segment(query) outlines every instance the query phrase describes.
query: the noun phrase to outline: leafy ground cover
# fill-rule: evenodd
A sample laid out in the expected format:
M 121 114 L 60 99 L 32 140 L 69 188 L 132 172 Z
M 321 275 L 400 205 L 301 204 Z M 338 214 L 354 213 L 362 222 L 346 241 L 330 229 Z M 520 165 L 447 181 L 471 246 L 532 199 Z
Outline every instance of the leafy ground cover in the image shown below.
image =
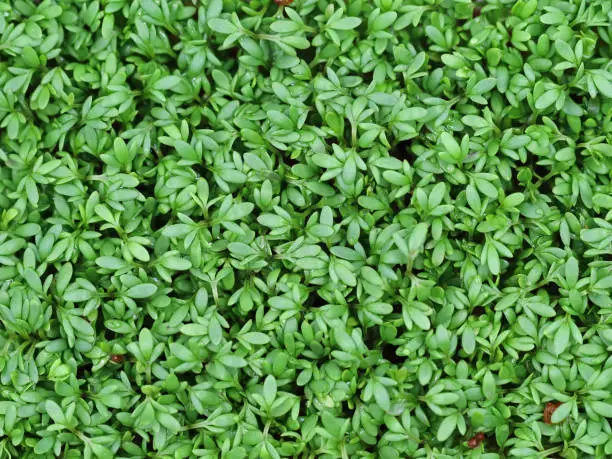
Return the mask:
M 604 0 L 352 0 L 202 1 L 158 0 L 0 0 L 0 457 L 29 458 L 430 458 L 612 458 L 612 146 L 611 2 Z

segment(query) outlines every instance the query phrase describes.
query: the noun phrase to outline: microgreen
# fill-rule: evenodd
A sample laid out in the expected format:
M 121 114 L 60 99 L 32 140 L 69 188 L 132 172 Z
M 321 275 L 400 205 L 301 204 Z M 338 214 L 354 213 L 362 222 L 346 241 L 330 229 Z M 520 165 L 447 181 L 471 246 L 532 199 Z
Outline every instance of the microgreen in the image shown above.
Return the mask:
M 0 457 L 29 458 L 415 458 L 612 458 L 612 41 L 612 4 L 605 0 L 249 0 L 17 0 L 0 2 Z

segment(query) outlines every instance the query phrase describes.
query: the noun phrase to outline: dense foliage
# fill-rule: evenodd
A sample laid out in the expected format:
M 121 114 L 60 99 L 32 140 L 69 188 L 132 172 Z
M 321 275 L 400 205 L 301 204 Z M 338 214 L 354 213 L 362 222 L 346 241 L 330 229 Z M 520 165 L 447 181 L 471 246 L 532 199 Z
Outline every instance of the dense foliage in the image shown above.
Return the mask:
M 612 60 L 612 3 L 608 0 L 277 0 L 129 0 L 0 0 L 0 457 L 29 458 L 423 458 L 612 457 Z

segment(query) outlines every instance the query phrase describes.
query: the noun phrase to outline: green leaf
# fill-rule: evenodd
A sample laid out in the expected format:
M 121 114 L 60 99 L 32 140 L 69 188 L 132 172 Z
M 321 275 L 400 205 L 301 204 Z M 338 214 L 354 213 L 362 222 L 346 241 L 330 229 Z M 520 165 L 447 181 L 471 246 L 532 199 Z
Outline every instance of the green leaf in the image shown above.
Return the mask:
M 224 219 L 231 221 L 241 219 L 248 215 L 253 211 L 254 207 L 253 203 L 241 203 L 237 204 L 233 204 L 229 210 L 227 214 L 225 214 Z
M 612 404 L 600 401 L 591 401 L 590 406 L 594 412 L 598 414 L 607 418 L 612 418 Z M 556 413 L 556 410 L 553 414 L 553 418 Z
M 277 384 L 276 380 L 273 375 L 268 375 L 264 381 L 263 390 L 263 395 L 266 402 L 270 407 L 274 401 L 276 397 L 277 391 Z
M 510 209 L 518 207 L 525 199 L 524 195 L 521 193 L 513 193 L 513 194 L 506 196 L 502 202 L 502 206 L 507 209 Z
M 440 424 L 438 428 L 436 438 L 437 436 L 438 441 L 444 441 L 448 439 L 452 434 L 455 429 L 456 425 L 456 417 L 452 415 L 444 418 Z
M 148 283 L 139 284 L 134 286 L 130 288 L 126 291 L 126 296 L 136 299 L 140 299 L 147 298 L 155 294 L 157 290 L 157 286 L 153 284 Z
M 545 92 L 535 100 L 535 108 L 539 110 L 543 110 L 547 108 L 557 101 L 559 97 L 559 91 L 556 89 L 552 89 Z
M 35 271 L 30 268 L 24 269 L 23 276 L 27 283 L 30 288 L 39 293 L 43 293 L 43 288 L 42 283 L 40 278 Z
M 487 399 L 492 400 L 496 399 L 497 395 L 495 378 L 491 372 L 487 371 L 484 376 L 482 385 L 484 394 Z
M 548 305 L 541 303 L 529 303 L 528 306 L 530 310 L 539 315 L 545 317 L 555 317 L 556 314 L 555 309 Z
M 608 98 L 612 98 L 612 84 L 609 79 L 602 76 L 603 75 L 595 74 L 593 77 L 593 81 L 599 92 L 603 95 Z
M 374 32 L 378 31 L 387 30 L 390 28 L 395 21 L 397 17 L 397 13 L 394 11 L 389 11 L 378 15 L 373 22 L 369 24 L 369 29 Z
M 378 105 L 383 106 L 394 106 L 397 102 L 397 97 L 391 94 L 381 92 L 377 92 L 370 95 L 369 97 L 372 101 Z
M 374 397 L 378 406 L 385 411 L 388 411 L 390 408 L 390 398 L 386 387 L 379 383 L 374 384 L 374 392 L 373 390 Z
M 408 247 L 411 253 L 414 253 L 422 249 L 427 237 L 428 225 L 425 223 L 418 223 L 411 233 L 409 240 Z
M 568 61 L 573 63 L 575 61 L 575 57 L 574 53 L 572 49 L 565 41 L 561 40 L 555 40 L 555 49 L 559 55 Z
M 114 453 L 109 449 L 102 445 L 95 443 L 92 442 L 90 445 L 92 451 L 95 456 L 102 459 L 105 458 L 111 457 Z
M 219 18 L 211 18 L 208 22 L 208 26 L 215 32 L 228 35 L 234 33 L 238 30 L 231 22 L 225 19 Z
M 500 274 L 500 260 L 498 252 L 493 244 L 489 244 L 487 250 L 487 256 L 486 256 L 488 267 L 492 274 L 496 275 Z
M 160 90 L 165 90 L 172 89 L 178 85 L 181 81 L 180 77 L 174 75 L 171 75 L 160 78 L 153 86 L 154 88 Z
M 233 355 L 222 355 L 220 358 L 220 362 L 224 365 L 231 368 L 241 368 L 247 366 L 247 361 L 243 358 L 239 356 Z
M 64 293 L 63 298 L 65 301 L 76 302 L 83 302 L 88 300 L 93 297 L 94 292 L 88 290 L 82 289 L 77 289 L 73 290 L 69 290 Z
M 477 82 L 473 87 L 471 93 L 476 95 L 480 95 L 490 91 L 496 86 L 497 82 L 496 78 L 486 78 Z
M 270 342 L 270 338 L 266 334 L 259 332 L 249 332 L 241 335 L 241 339 L 251 344 L 260 345 L 266 344 Z
M 102 257 L 98 257 L 95 261 L 97 265 L 105 269 L 118 270 L 127 266 L 126 262 L 122 259 L 116 257 L 108 256 L 103 256 Z
M 137 259 L 143 262 L 147 262 L 150 260 L 150 256 L 147 250 L 141 245 L 135 242 L 128 242 L 127 247 L 131 254 Z
M 450 405 L 456 403 L 459 399 L 459 395 L 452 393 L 439 393 L 428 397 L 432 404 L 433 403 L 437 405 Z
M 462 157 L 461 148 L 457 142 L 452 135 L 446 132 L 442 132 L 439 137 L 443 147 L 450 155 L 452 157 L 456 160 Z
M 359 26 L 362 22 L 360 18 L 356 17 L 344 17 L 334 22 L 329 26 L 336 30 L 350 30 L 355 28 Z
M 560 423 L 568 417 L 571 411 L 572 407 L 572 403 L 564 403 L 559 406 L 556 409 L 553 413 L 551 417 L 551 422 L 554 424 Z
M 157 413 L 157 419 L 162 426 L 175 433 L 181 430 L 181 424 L 171 415 L 167 413 Z
M 163 259 L 162 264 L 166 268 L 179 271 L 182 270 L 189 270 L 192 266 L 191 261 L 177 257 L 167 257 Z
M 554 335 L 553 345 L 553 349 L 556 355 L 562 354 L 567 347 L 569 343 L 570 333 L 570 329 L 566 321 L 564 321 L 557 330 Z
M 48 415 L 52 418 L 55 423 L 60 424 L 66 424 L 66 419 L 62 409 L 57 403 L 52 400 L 46 400 L 45 405 L 46 411 Z

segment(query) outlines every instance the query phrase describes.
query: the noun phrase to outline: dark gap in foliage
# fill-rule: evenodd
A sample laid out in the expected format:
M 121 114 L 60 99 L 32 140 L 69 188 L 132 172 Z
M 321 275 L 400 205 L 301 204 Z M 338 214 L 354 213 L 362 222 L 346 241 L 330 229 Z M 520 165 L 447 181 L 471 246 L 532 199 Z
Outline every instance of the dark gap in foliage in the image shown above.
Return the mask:
M 351 146 L 353 144 L 352 133 L 352 127 L 350 121 L 346 118 L 343 119 L 344 127 L 344 141 L 347 146 Z
M 405 358 L 398 355 L 397 354 L 398 347 L 390 343 L 386 343 L 381 346 L 382 353 L 382 357 L 389 362 L 393 364 L 401 365 L 405 362 Z
M 146 444 L 146 450 L 150 451 L 154 451 L 155 450 L 153 446 L 153 434 L 149 434 L 151 435 L 147 435 Z
M 251 149 L 246 147 L 243 143 L 241 137 L 237 137 L 234 141 L 232 145 L 232 149 L 237 152 L 241 154 L 243 154 L 251 151 Z
M 410 206 L 410 202 L 412 194 L 413 193 L 407 193 L 407 194 L 401 197 L 390 202 L 391 209 L 394 214 L 397 214 L 403 210 L 409 208 Z
M 145 198 L 154 197 L 155 197 L 155 184 L 152 182 L 147 181 L 143 181 L 138 184 L 136 188 Z
M 161 230 L 168 225 L 173 215 L 169 212 L 164 213 L 164 214 L 157 212 L 151 218 L 150 226 L 153 231 L 157 231 Z
M 291 157 L 290 153 L 286 151 L 281 151 L 279 155 L 279 159 L 286 165 L 290 167 L 292 167 L 300 163 L 299 161 Z
M 297 55 L 298 58 L 306 62 L 307 63 L 312 62 L 315 57 L 316 57 L 317 51 L 315 47 L 309 47 L 306 49 L 302 50 L 298 50 Z
M 86 152 L 82 152 L 78 154 L 80 160 L 86 162 L 90 166 L 90 170 L 88 171 L 90 175 L 104 175 L 104 169 L 105 165 L 98 156 L 94 154 Z
M 149 314 L 145 314 L 142 316 L 142 320 L 141 329 L 143 328 L 152 329 L 155 322 L 155 320 Z
M 128 123 L 133 127 L 140 127 L 140 124 L 150 125 L 152 126 L 153 121 L 149 115 L 150 111 L 152 107 L 151 104 L 135 98 L 135 103 L 137 108 L 135 111 L 133 119 Z
M 166 34 L 171 47 L 174 49 L 175 45 L 178 43 L 180 43 L 180 38 L 176 35 L 170 32 L 167 32 Z
M 106 336 L 107 329 L 104 323 L 104 318 L 103 316 L 99 316 L 95 321 L 95 330 L 96 336 L 100 337 L 105 340 Z
M 444 270 L 440 275 L 439 280 L 437 284 L 443 287 L 454 286 L 461 286 L 461 279 L 457 275 L 455 271 L 449 263 Z
M 329 303 L 317 293 L 316 292 L 312 292 L 308 297 L 307 301 L 304 303 L 306 304 L 308 308 L 317 308 L 317 309 L 327 305 Z
M 107 229 L 102 230 L 99 228 L 95 230 L 101 233 L 101 239 L 105 240 L 108 239 L 113 239 L 117 238 L 117 233 L 114 229 L 110 228 L 105 228 Z M 100 223 L 100 225 L 102 224 L 104 223 Z
M 336 137 L 326 137 L 325 140 L 326 143 L 329 148 L 327 150 L 330 154 L 333 152 L 332 147 L 333 149 L 333 145 L 338 145 L 340 139 L 339 139 Z
M 197 177 L 208 178 L 206 177 L 210 176 L 210 172 L 209 171 L 204 163 L 200 163 L 196 164 L 192 164 L 191 169 L 195 172 Z
M 541 164 L 539 160 L 531 165 L 531 168 L 533 172 L 535 177 L 543 178 L 548 175 L 550 171 L 549 167 Z
M 481 245 L 485 243 L 486 241 L 486 234 L 478 231 L 474 231 L 471 235 L 469 239 L 470 242 L 477 245 Z
M 319 127 L 319 128 L 324 125 L 324 122 L 319 112 L 314 108 L 310 110 L 309 109 L 307 116 L 305 124 L 310 126 Z M 324 140 L 328 141 L 328 137 Z
M 476 317 L 480 316 L 486 313 L 485 308 L 481 306 L 477 306 L 471 309 L 471 315 L 475 316 Z
M 380 335 L 378 327 L 369 327 L 365 332 L 365 334 L 363 338 L 366 345 L 369 349 L 376 349 L 380 342 Z
M 189 388 L 195 386 L 199 383 L 198 379 L 199 373 L 196 373 L 192 371 L 181 373 L 176 373 L 177 378 L 181 383 L 186 382 Z M 202 363 L 205 365 L 205 362 Z M 205 372 L 205 369 L 202 371 Z
M 289 388 L 284 389 L 296 396 L 300 397 L 300 413 L 304 413 L 307 411 L 305 408 L 304 404 L 305 400 L 304 395 L 305 397 L 305 387 L 297 384 L 294 384 Z
M 404 160 L 408 161 L 412 165 L 416 161 L 417 157 L 412 151 L 413 141 L 415 139 L 409 139 L 398 142 L 389 150 L 389 154 L 394 157 L 400 160 Z
M 547 283 L 546 283 L 544 287 L 543 287 L 551 298 L 558 298 L 560 297 L 559 286 L 554 282 L 549 282 Z
M 120 121 L 118 120 L 116 120 L 111 123 L 111 128 L 113 132 L 119 134 L 126 129 L 124 129 L 124 124 Z
M 506 260 L 507 264 L 506 268 L 501 271 L 500 276 L 500 285 L 505 285 L 508 283 L 509 279 L 513 278 L 518 271 L 518 266 L 522 266 L 524 264 L 515 258 L 511 258 Z
M 365 72 L 361 74 L 362 79 L 364 83 L 369 84 L 372 82 L 373 78 L 373 71 L 369 71 L 371 72 Z
M 154 151 L 155 149 L 158 153 L 160 159 L 165 157 L 170 156 L 174 153 L 174 148 L 170 146 L 166 145 L 162 143 L 161 143 L 154 145 Z
M 86 361 L 81 363 L 77 366 L 76 375 L 75 375 L 77 379 L 87 379 L 91 374 L 91 370 L 92 366 L 91 362 Z

